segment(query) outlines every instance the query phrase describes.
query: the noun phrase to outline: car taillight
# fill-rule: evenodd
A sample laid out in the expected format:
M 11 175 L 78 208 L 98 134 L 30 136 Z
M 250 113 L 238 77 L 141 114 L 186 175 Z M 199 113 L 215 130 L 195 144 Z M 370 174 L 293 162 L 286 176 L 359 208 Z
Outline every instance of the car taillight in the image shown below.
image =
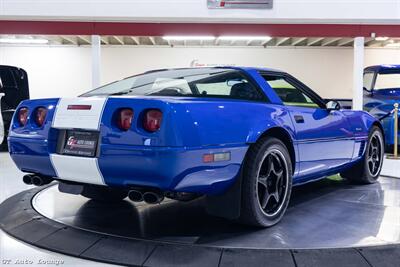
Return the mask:
M 143 127 L 144 129 L 150 132 L 154 132 L 160 129 L 161 125 L 162 117 L 162 112 L 159 110 L 155 109 L 151 109 L 151 110 L 146 111 L 145 116 L 144 114 Z
M 133 116 L 133 110 L 128 108 L 120 109 L 117 121 L 117 124 L 120 129 L 126 131 L 130 129 L 131 127 Z
M 21 108 L 20 110 L 19 108 L 18 115 L 18 122 L 19 122 L 21 126 L 25 126 L 27 124 L 28 116 L 29 111 L 28 108 Z
M 43 107 L 40 107 L 36 109 L 35 116 L 35 120 L 36 124 L 40 127 L 43 126 L 44 123 L 46 118 L 47 113 L 47 109 Z

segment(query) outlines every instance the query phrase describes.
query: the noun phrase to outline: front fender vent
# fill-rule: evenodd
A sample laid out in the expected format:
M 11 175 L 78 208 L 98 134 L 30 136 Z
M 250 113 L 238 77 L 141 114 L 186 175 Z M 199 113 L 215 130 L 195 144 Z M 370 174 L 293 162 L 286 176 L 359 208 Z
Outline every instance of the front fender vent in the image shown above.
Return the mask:
M 362 141 L 360 147 L 358 155 L 360 158 L 364 153 L 364 151 L 366 147 L 366 141 Z

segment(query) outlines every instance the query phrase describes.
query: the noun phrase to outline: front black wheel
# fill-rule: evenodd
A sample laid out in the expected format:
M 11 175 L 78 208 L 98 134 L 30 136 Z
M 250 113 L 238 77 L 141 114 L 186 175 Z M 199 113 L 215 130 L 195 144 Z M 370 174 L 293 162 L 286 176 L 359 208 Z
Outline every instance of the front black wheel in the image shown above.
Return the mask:
M 384 151 L 385 149 L 383 135 L 381 129 L 378 127 L 374 126 L 370 132 L 366 150 L 362 159 L 351 168 L 341 174 L 342 177 L 352 182 L 360 184 L 371 184 L 376 182 L 379 177 L 382 168 L 384 156 Z
M 121 201 L 125 198 L 126 198 L 128 194 L 126 190 L 119 189 L 107 187 L 106 186 L 90 185 L 85 185 L 83 190 L 81 193 L 81 195 L 92 200 L 100 202 L 116 202 Z
M 280 140 L 272 137 L 265 137 L 251 147 L 246 157 L 243 168 L 242 176 L 242 193 L 241 214 L 239 220 L 242 223 L 255 226 L 268 227 L 278 223 L 286 211 L 290 199 L 292 184 L 292 168 L 291 159 L 287 148 Z

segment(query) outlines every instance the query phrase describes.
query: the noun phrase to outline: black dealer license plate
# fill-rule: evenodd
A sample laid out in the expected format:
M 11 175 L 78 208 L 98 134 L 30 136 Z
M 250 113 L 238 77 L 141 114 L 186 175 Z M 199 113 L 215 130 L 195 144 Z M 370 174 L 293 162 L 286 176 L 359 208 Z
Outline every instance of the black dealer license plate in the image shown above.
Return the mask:
M 94 157 L 96 154 L 99 136 L 99 132 L 81 131 L 74 130 L 70 130 L 66 132 L 66 136 L 65 140 L 64 145 L 61 152 L 63 154 L 78 156 L 90 157 Z

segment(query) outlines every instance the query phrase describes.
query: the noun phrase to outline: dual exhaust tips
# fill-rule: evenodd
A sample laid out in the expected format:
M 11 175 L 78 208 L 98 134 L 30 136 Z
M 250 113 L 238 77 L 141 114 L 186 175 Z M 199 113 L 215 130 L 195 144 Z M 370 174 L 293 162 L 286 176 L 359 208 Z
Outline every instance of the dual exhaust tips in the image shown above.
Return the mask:
M 42 186 L 50 183 L 54 180 L 53 179 L 48 177 L 44 177 L 36 175 L 30 174 L 28 174 L 23 176 L 23 182 L 28 185 Z
M 164 198 L 164 193 L 159 190 L 153 189 L 133 189 L 128 192 L 128 196 L 132 201 L 137 202 L 141 202 L 143 201 L 149 204 L 157 204 L 162 202 Z M 28 174 L 23 176 L 23 182 L 28 185 L 42 186 L 50 183 L 54 180 L 52 178 L 40 176 L 32 174 Z
M 129 191 L 128 195 L 129 199 L 135 202 L 139 202 L 143 201 L 149 204 L 157 204 L 163 201 L 164 197 L 164 195 L 161 191 L 157 190 L 150 190 L 148 191 L 144 189 L 134 189 Z

